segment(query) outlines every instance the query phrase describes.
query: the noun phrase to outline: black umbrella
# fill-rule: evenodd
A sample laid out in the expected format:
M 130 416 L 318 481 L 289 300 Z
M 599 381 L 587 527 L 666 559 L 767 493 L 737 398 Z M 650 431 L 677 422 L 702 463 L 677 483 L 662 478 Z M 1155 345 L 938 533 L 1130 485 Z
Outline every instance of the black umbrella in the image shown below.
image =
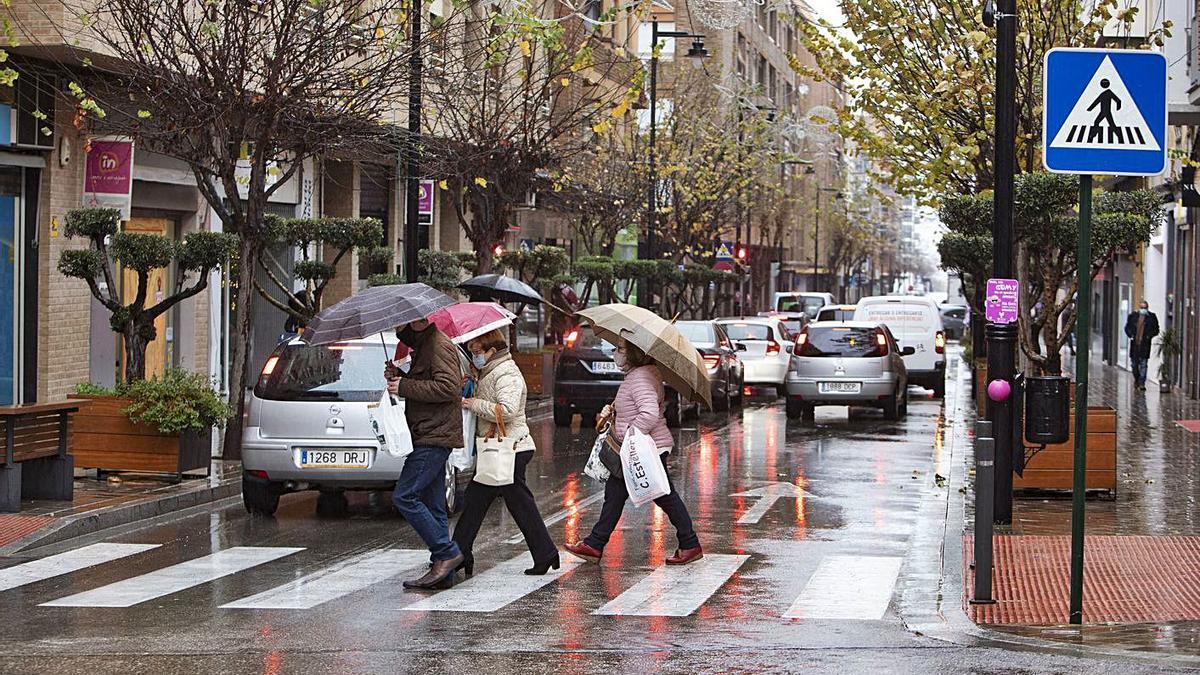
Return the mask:
M 487 274 L 474 277 L 459 284 L 458 288 L 466 290 L 473 300 L 490 300 L 502 303 L 512 303 L 539 304 L 543 302 L 541 295 L 533 288 L 520 280 L 500 274 Z
M 372 287 L 354 295 L 324 310 L 310 321 L 303 335 L 305 341 L 314 346 L 368 337 L 420 319 L 426 319 L 437 310 L 456 303 L 451 297 L 423 283 L 406 284 Z

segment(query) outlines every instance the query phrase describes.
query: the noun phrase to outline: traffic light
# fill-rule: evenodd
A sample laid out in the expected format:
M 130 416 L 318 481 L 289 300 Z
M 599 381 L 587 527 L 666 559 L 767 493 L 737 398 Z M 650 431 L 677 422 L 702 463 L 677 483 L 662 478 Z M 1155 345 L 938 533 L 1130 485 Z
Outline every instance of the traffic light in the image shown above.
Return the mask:
M 743 245 L 738 245 L 736 248 L 735 255 L 736 259 L 740 262 L 746 262 L 748 254 L 747 247 Z

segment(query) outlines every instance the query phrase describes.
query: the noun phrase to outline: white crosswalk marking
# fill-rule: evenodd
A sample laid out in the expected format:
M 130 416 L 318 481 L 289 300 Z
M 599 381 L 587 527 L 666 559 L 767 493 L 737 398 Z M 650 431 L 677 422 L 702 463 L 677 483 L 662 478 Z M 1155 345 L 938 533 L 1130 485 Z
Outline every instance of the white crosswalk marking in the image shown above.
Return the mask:
M 437 611 L 494 612 L 556 580 L 583 562 L 569 555 L 562 555 L 560 570 L 551 570 L 543 576 L 525 576 L 522 570 L 532 565 L 532 558 L 527 554 L 522 554 L 452 588 L 400 609 L 407 611 Z
M 20 564 L 0 570 L 0 592 L 47 579 L 71 573 L 89 567 L 130 556 L 141 552 L 159 547 L 158 544 L 111 543 L 97 543 L 77 549 Z
M 41 606 L 70 607 L 127 607 L 168 595 L 301 551 L 304 548 L 284 547 L 234 547 L 200 558 L 191 560 L 95 589 L 45 603 Z
M 592 614 L 605 615 L 667 616 L 687 616 L 696 610 L 724 584 L 749 559 L 748 555 L 707 554 L 700 560 L 685 566 L 662 566 L 620 595 L 597 610 Z
M 901 557 L 835 555 L 824 558 L 798 598 L 785 614 L 784 618 L 821 619 L 877 620 L 882 619 L 889 605 L 902 563 Z
M 407 570 L 420 569 L 428 563 L 429 552 L 421 550 L 385 549 L 372 551 L 359 555 L 277 587 L 221 606 L 225 609 L 308 609 L 360 590 L 393 577 Z

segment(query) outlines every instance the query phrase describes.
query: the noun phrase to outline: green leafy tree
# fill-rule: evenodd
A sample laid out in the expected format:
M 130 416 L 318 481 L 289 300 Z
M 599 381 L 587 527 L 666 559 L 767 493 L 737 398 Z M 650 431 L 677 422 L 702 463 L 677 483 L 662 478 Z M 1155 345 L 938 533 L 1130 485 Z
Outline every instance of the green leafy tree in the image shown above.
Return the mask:
M 237 238 L 227 233 L 197 232 L 189 234 L 178 244 L 165 236 L 119 231 L 120 213 L 116 209 L 86 208 L 67 212 L 64 236 L 84 238 L 90 241 L 90 248 L 63 251 L 57 267 L 64 276 L 84 280 L 95 298 L 111 312 L 110 323 L 112 330 L 123 337 L 125 360 L 125 381 L 132 382 L 145 379 L 145 353 L 148 345 L 157 338 L 156 319 L 184 300 L 194 296 L 207 287 L 210 272 L 224 264 L 237 249 Z M 150 271 L 174 266 L 176 280 L 172 292 L 151 302 Z M 131 302 L 123 303 L 113 264 L 136 273 L 137 289 Z
M 259 294 L 271 304 L 288 314 L 294 325 L 302 327 L 321 310 L 323 294 L 331 281 L 336 277 L 339 263 L 350 252 L 357 249 L 370 258 L 375 256 L 384 236 L 383 224 L 378 220 L 370 218 L 299 218 L 289 219 L 268 216 L 268 243 L 284 245 L 289 256 L 294 249 L 300 256 L 293 269 L 294 277 L 305 284 L 303 290 L 293 291 L 291 285 L 281 273 L 283 267 L 267 253 L 260 257 L 260 272 L 254 282 Z M 383 253 L 390 259 L 392 250 L 384 248 Z M 316 259 L 318 252 L 324 257 Z
M 499 257 L 496 271 L 503 273 L 511 271 L 522 281 L 544 292 L 567 275 L 572 267 L 567 250 L 561 247 L 538 244 L 529 250 L 504 251 Z

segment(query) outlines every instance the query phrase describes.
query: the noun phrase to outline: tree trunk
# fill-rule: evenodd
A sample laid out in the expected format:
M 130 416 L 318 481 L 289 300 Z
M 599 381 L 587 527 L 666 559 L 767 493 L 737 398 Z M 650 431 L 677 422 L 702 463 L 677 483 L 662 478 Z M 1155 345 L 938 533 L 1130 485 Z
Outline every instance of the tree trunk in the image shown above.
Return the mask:
M 229 374 L 229 402 L 234 411 L 226 426 L 222 458 L 229 460 L 240 460 L 247 375 L 247 361 L 251 338 L 251 327 L 254 272 L 263 249 L 252 233 L 241 238 L 238 271 L 238 286 L 234 297 L 238 311 L 230 340 L 233 350 Z
M 149 342 L 139 331 L 137 326 L 131 321 L 126 326 L 122 333 L 123 339 L 125 362 L 124 378 L 125 382 L 132 382 L 145 380 L 146 352 Z
M 476 241 L 476 275 L 488 274 L 492 272 L 494 265 L 493 244 L 487 244 L 481 245 Z

